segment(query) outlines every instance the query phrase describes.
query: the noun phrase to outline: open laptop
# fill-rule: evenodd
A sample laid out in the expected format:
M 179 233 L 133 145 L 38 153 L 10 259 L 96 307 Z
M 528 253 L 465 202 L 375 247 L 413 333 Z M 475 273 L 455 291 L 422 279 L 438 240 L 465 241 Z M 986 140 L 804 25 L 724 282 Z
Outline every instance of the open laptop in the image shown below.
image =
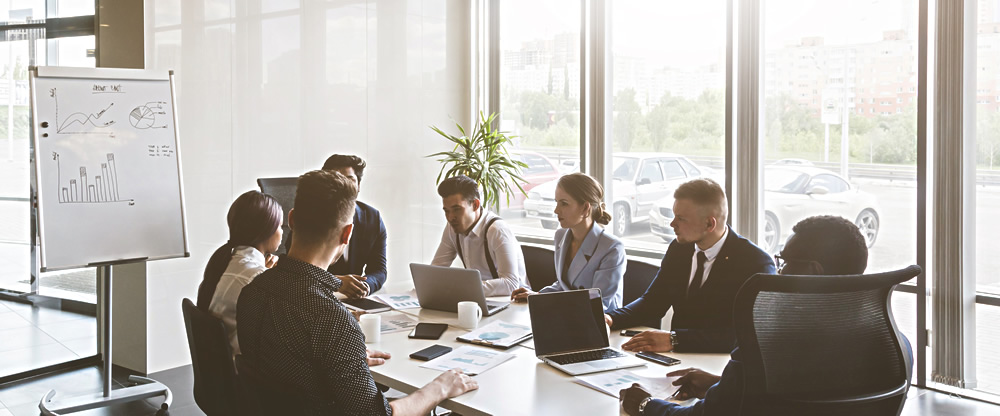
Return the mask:
M 457 312 L 457 303 L 463 301 L 472 301 L 478 303 L 483 312 L 484 316 L 490 316 L 508 307 L 511 303 L 487 301 L 483 291 L 482 281 L 478 270 L 427 265 L 416 263 L 411 263 L 410 268 L 419 304 L 424 308 L 453 312 Z
M 642 360 L 610 347 L 608 333 L 605 326 L 603 306 L 599 289 L 585 289 L 532 295 L 528 297 L 528 302 L 536 356 L 548 364 L 570 375 L 577 375 L 646 365 Z

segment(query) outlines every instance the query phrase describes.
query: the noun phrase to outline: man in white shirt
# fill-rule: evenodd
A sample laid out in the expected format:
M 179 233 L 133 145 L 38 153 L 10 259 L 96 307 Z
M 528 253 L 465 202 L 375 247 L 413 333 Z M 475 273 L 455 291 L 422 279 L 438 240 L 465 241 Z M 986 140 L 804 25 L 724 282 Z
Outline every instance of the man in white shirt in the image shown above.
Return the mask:
M 506 296 L 524 284 L 526 273 L 524 261 L 520 247 L 513 233 L 499 216 L 483 208 L 477 182 L 466 176 L 456 176 L 442 181 L 438 188 L 438 194 L 442 197 L 443 209 L 449 225 L 443 232 L 442 239 L 432 262 L 435 266 L 451 266 L 457 256 L 465 267 L 479 270 L 483 280 L 484 292 L 486 296 Z

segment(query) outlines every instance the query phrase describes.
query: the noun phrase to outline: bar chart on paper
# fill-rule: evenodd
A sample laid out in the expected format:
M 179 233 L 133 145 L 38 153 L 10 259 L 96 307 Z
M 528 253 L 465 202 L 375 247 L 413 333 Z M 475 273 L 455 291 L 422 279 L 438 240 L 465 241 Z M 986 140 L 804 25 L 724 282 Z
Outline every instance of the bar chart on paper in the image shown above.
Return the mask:
M 121 197 L 119 189 L 118 175 L 114 152 L 106 154 L 106 161 L 95 164 L 99 169 L 92 170 L 93 174 L 88 174 L 87 166 L 79 166 L 79 176 L 68 174 L 64 177 L 59 154 L 53 151 L 53 159 L 56 163 L 58 190 L 57 194 L 59 203 L 127 203 L 134 206 L 134 200 Z M 76 171 L 71 169 L 67 173 Z

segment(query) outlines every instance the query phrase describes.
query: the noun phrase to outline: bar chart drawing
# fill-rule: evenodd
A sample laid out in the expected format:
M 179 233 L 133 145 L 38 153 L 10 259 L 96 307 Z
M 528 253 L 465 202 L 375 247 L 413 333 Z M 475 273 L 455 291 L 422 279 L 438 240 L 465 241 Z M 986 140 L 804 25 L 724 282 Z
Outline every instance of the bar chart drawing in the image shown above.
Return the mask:
M 96 175 L 90 175 L 86 166 L 79 166 L 79 177 L 70 177 L 65 184 L 62 179 L 60 155 L 56 152 L 52 152 L 53 158 L 56 164 L 58 192 L 57 192 L 59 203 L 127 203 L 131 206 L 135 204 L 134 200 L 122 198 L 119 192 L 118 172 L 114 153 L 108 153 L 106 162 L 101 162 Z

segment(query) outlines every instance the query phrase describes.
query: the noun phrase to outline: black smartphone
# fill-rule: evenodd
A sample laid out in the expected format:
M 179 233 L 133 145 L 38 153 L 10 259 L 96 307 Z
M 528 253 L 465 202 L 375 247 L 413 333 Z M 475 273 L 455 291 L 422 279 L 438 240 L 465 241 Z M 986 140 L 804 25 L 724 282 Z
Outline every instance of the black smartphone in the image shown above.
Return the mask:
M 634 330 L 622 330 L 620 333 L 621 336 L 626 336 L 631 337 L 637 335 L 644 331 Z
M 410 358 L 426 361 L 429 361 L 440 356 L 452 351 L 451 347 L 436 344 L 416 352 L 410 354 Z
M 428 339 L 435 340 L 439 339 L 448 328 L 448 324 L 438 323 L 418 323 L 411 333 L 409 334 L 409 338 L 420 339 Z
M 635 355 L 638 357 L 646 360 L 655 362 L 663 365 L 670 366 L 679 364 L 681 360 L 663 355 L 651 352 L 640 352 Z

